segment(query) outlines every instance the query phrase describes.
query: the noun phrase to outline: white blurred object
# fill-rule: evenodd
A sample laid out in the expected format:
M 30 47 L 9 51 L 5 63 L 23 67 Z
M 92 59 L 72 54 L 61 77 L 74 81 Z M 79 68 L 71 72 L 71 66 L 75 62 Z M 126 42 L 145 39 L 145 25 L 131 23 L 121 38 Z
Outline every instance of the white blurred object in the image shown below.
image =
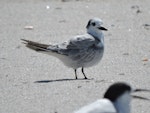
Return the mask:
M 25 26 L 24 29 L 29 30 L 33 30 L 34 27 L 32 26 Z
M 48 5 L 47 4 L 46 9 L 49 9 L 51 7 Z

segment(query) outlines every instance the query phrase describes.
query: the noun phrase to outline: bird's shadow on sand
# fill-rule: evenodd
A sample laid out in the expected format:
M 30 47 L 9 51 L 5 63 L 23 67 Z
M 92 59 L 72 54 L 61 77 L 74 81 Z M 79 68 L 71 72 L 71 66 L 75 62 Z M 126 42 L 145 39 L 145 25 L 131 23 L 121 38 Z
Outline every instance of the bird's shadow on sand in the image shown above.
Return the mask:
M 49 80 L 44 80 L 36 81 L 33 83 L 46 83 L 57 82 L 70 81 L 86 81 L 93 80 L 93 78 L 89 79 L 63 79 Z

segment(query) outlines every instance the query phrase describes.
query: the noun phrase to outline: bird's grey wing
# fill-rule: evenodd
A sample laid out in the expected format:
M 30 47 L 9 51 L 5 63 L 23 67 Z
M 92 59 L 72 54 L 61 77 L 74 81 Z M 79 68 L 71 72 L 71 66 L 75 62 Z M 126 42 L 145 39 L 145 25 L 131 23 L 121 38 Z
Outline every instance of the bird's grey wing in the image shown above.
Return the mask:
M 82 108 L 77 111 L 73 112 L 76 113 L 117 113 L 115 108 L 113 104 L 107 99 L 99 99 L 101 100 L 97 100 L 97 101 Z
M 47 53 L 52 52 L 53 52 L 64 55 L 71 56 L 75 56 L 75 58 L 81 56 L 81 52 L 82 53 L 86 52 L 83 50 L 86 49 L 92 46 L 92 45 L 97 43 L 97 42 L 92 36 L 87 34 L 88 35 L 83 35 L 77 36 L 68 41 L 62 42 L 64 43 L 50 45 L 44 44 L 39 43 L 24 39 L 22 39 L 28 48 L 29 48 L 36 51 L 41 52 Z M 83 51 L 85 52 L 82 52 Z
M 87 48 L 91 46 L 92 46 L 92 45 L 97 43 L 97 39 L 96 41 L 95 38 L 90 35 L 86 34 L 88 35 L 80 35 L 75 37 L 70 40 L 67 46 L 67 49 L 80 49 Z

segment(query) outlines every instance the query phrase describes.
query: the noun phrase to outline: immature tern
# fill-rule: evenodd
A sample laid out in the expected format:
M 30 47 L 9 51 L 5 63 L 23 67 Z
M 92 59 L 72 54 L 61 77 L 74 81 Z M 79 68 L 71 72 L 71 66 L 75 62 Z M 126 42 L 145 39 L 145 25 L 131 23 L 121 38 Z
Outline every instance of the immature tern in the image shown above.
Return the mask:
M 103 23 L 101 19 L 97 18 L 92 18 L 94 19 L 90 19 L 86 27 L 87 31 L 87 33 L 83 35 L 79 35 L 74 37 L 69 40 L 59 44 L 53 44 L 49 45 L 45 44 L 42 44 L 28 40 L 24 39 L 22 39 L 26 45 L 26 47 L 27 47 L 38 52 L 40 52 L 48 54 L 56 57 L 59 59 L 67 66 L 74 69 L 75 73 L 75 78 L 78 79 L 76 70 L 81 67 L 82 72 L 85 78 L 86 79 L 87 79 L 86 74 L 85 76 L 84 69 L 85 67 L 89 67 L 97 64 L 101 59 L 103 55 L 104 49 L 104 36 L 102 32 L 103 30 L 106 31 L 108 30 L 102 26 Z
M 142 89 L 136 89 L 130 88 L 132 87 L 128 85 L 128 84 L 120 82 L 118 82 L 114 84 L 109 87 L 104 95 L 104 98 L 102 99 L 97 100 L 97 101 L 82 108 L 77 111 L 73 112 L 76 113 L 130 113 L 130 103 L 132 98 L 136 98 L 145 100 L 149 100 L 150 99 L 138 96 L 131 95 L 132 93 L 142 91 L 146 91 L 150 92 L 150 90 Z

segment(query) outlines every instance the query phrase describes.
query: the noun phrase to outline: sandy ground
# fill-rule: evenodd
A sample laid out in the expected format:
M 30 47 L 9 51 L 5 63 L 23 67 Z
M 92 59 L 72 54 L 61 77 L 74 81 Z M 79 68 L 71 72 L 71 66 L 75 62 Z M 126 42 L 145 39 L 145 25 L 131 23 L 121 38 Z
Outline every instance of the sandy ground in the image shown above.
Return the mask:
M 136 87 L 145 88 L 150 89 L 150 13 L 150 0 L 113 0 L 113 2 L 109 0 L 85 0 L 71 1 L 67 0 L 64 2 L 60 1 L 44 0 L 1 0 L 0 3 L 0 113 L 70 113 L 89 103 L 90 103 L 102 97 L 106 89 L 111 84 L 118 81 L 124 81 L 129 83 Z M 53 57 L 35 52 L 28 49 L 22 44 L 20 39 L 23 38 L 44 43 L 52 43 L 61 42 L 67 40 L 72 36 L 85 33 L 85 27 L 89 19 L 95 17 L 100 17 L 104 22 L 104 26 L 110 31 L 104 32 L 105 36 L 105 53 L 101 62 L 98 65 L 84 70 L 90 80 L 74 80 L 74 71 L 66 67 L 57 59 Z M 146 101 L 134 100 L 132 102 L 132 113 L 149 113 L 150 107 L 150 102 Z M 33 26 L 33 29 L 24 29 L 25 26 Z M 140 94 L 150 98 L 150 94 L 146 93 Z M 83 77 L 79 69 L 78 71 L 79 77 L 83 79 Z

